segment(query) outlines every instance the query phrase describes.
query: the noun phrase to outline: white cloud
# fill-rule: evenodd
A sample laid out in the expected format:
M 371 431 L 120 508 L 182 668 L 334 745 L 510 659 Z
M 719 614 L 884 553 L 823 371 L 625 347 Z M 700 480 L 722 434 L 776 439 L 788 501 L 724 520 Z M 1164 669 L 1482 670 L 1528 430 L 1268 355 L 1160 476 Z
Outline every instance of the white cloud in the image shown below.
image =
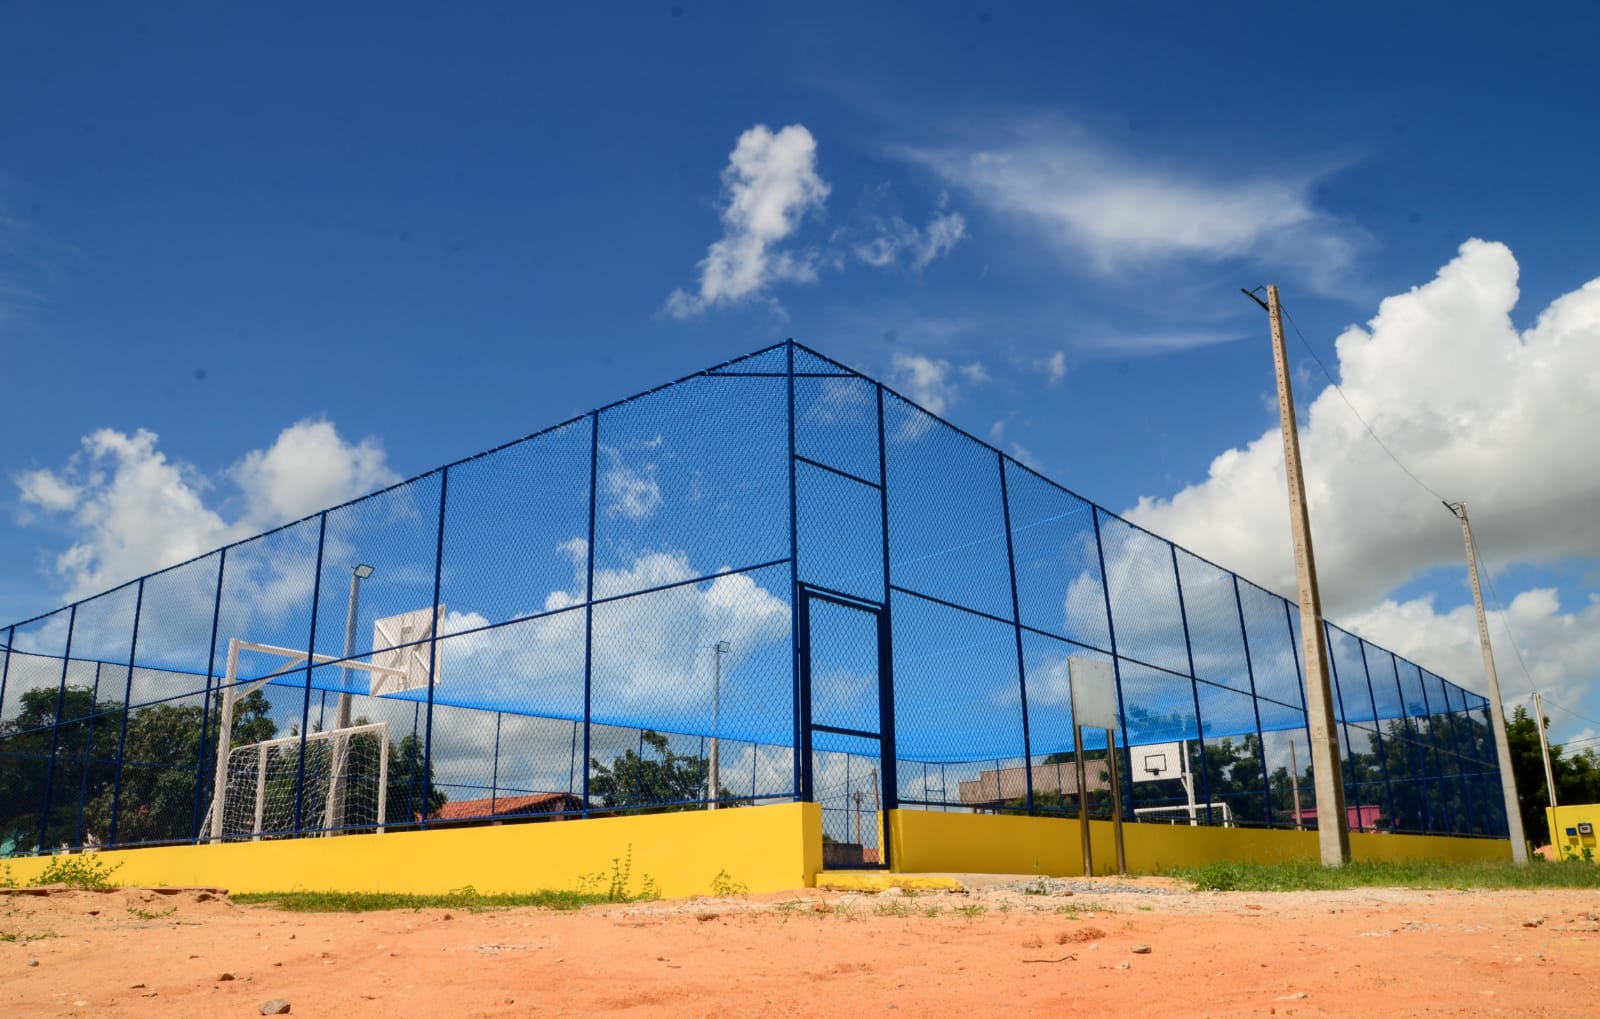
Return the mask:
M 1042 366 L 1048 381 L 1052 385 L 1058 384 L 1064 379 L 1066 372 L 1066 360 L 1064 352 L 1057 350 L 1042 362 Z
M 1496 566 L 1594 560 L 1600 545 L 1600 473 L 1581 466 L 1594 463 L 1593 436 L 1600 434 L 1600 279 L 1563 296 L 1544 309 L 1531 329 L 1519 332 L 1510 318 L 1518 298 L 1518 265 L 1505 246 L 1472 239 L 1429 283 L 1385 300 L 1366 328 L 1351 326 L 1337 339 L 1338 371 L 1345 394 L 1399 458 L 1437 491 L 1468 502 L 1481 553 Z M 1459 524 L 1386 457 L 1332 387 L 1299 395 L 1304 421 L 1300 435 L 1321 586 L 1329 617 L 1361 619 L 1361 633 L 1402 651 L 1415 650 L 1419 661 L 1464 684 L 1482 671 L 1470 661 L 1434 664 L 1415 628 L 1390 634 L 1381 620 L 1385 607 L 1365 612 L 1400 584 L 1436 567 L 1465 572 Z M 1129 518 L 1278 591 L 1294 591 L 1281 440 L 1276 426 L 1246 445 L 1215 457 L 1206 479 L 1166 499 L 1142 498 Z M 1570 641 L 1575 618 L 1549 607 L 1544 624 L 1552 640 Z M 1586 685 L 1595 676 L 1592 654 L 1585 665 L 1576 660 L 1551 685 Z M 1476 626 L 1457 609 L 1440 617 L 1470 645 Z M 1434 618 L 1426 603 L 1407 603 L 1418 627 Z M 1552 661 L 1567 662 L 1564 653 L 1551 649 Z
M 269 449 L 251 451 L 222 475 L 238 486 L 243 508 L 231 522 L 206 502 L 216 483 L 188 464 L 170 459 L 158 447 L 158 435 L 142 428 L 131 435 L 111 429 L 101 429 L 82 439 L 83 449 L 58 470 L 40 469 L 15 477 L 24 504 L 49 513 L 69 513 L 74 542 L 55 559 L 55 573 L 66 582 L 68 598 L 76 599 L 113 587 L 144 573 L 190 559 L 218 547 L 396 481 L 399 477 L 385 465 L 383 451 L 370 439 L 354 445 L 343 442 L 329 421 L 303 421 L 285 429 Z
M 915 272 L 924 270 L 934 261 L 951 250 L 967 236 L 965 218 L 958 212 L 939 212 L 934 215 L 925 228 L 919 229 L 897 216 L 885 220 L 873 217 L 870 228 L 871 236 L 853 243 L 851 250 L 857 259 L 871 266 L 882 268 L 897 264 L 903 257 Z
M 666 311 L 677 317 L 689 317 L 716 305 L 736 303 L 761 294 L 770 284 L 780 281 L 810 282 L 816 274 L 808 259 L 776 249 L 778 244 L 790 236 L 806 213 L 821 206 L 831 189 L 816 170 L 816 141 L 805 127 L 796 123 L 775 132 L 760 124 L 742 133 L 721 176 L 725 201 L 722 213 L 724 236 L 712 244 L 701 263 L 698 293 L 676 290 L 667 298 Z
M 1573 468 L 1593 460 L 1592 436 L 1600 433 L 1600 279 L 1564 296 L 1543 312 L 1533 328 L 1519 335 L 1509 316 L 1517 298 L 1517 265 L 1508 248 L 1470 240 L 1432 282 L 1384 301 L 1367 329 L 1351 326 L 1336 341 L 1344 393 L 1395 453 L 1436 490 L 1468 500 L 1476 534 L 1498 565 L 1593 557 L 1600 546 L 1600 472 Z M 1366 607 L 1401 582 L 1432 566 L 1460 567 L 1463 553 L 1459 526 L 1386 457 L 1333 388 L 1299 397 L 1305 418 L 1300 435 L 1322 589 L 1330 612 Z M 1275 426 L 1244 447 L 1225 451 L 1212 462 L 1207 479 L 1166 499 L 1141 498 L 1129 518 L 1279 591 L 1294 590 L 1280 435 Z
M 982 204 L 1082 255 L 1095 270 L 1110 273 L 1134 262 L 1177 257 L 1216 260 L 1245 257 L 1282 266 L 1292 263 L 1316 282 L 1328 282 L 1341 276 L 1364 238 L 1354 227 L 1315 207 L 1309 194 L 1317 180 L 1313 176 L 1262 173 L 1234 177 L 1173 170 L 1115 149 L 1082 131 L 1059 122 L 1038 121 L 1020 125 L 981 143 L 905 151 L 907 157 L 931 168 L 952 186 L 965 190 Z
M 614 516 L 619 515 L 635 521 L 646 519 L 654 513 L 662 498 L 654 464 L 648 464 L 641 468 L 631 467 L 615 449 L 604 448 L 609 464 L 603 478 L 604 491 L 609 501 L 607 512 Z
M 988 380 L 987 370 L 981 363 L 975 362 L 957 367 L 946 360 L 911 354 L 898 353 L 893 356 L 891 374 L 895 387 L 905 392 L 907 396 L 932 414 L 942 415 L 958 394 L 957 374 L 972 383 L 981 383 Z
M 269 449 L 249 452 L 228 471 L 243 493 L 249 510 L 246 521 L 266 528 L 288 520 L 297 519 L 353 497 L 397 482 L 401 478 L 386 466 L 384 450 L 371 437 L 349 445 L 338 434 L 333 424 L 325 420 L 304 420 L 283 430 Z

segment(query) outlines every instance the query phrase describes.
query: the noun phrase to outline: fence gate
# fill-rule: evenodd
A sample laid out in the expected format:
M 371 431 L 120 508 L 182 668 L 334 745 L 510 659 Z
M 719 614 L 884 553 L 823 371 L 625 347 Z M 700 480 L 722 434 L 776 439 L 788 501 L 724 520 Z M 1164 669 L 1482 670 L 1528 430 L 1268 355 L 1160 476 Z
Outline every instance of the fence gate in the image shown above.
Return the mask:
M 881 606 L 802 587 L 800 603 L 800 687 L 802 798 L 822 805 L 824 835 L 823 860 L 825 868 L 887 868 L 889 861 L 887 811 L 896 805 L 889 615 Z

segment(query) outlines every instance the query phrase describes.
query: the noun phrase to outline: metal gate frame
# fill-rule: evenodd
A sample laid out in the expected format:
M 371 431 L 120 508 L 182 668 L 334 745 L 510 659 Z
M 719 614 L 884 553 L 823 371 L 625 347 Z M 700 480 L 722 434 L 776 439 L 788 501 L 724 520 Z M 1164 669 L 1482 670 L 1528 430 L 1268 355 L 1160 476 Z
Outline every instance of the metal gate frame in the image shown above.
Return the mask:
M 898 782 L 895 753 L 892 642 L 889 611 L 887 606 L 815 586 L 800 584 L 798 588 L 800 610 L 797 615 L 798 681 L 797 715 L 799 719 L 800 800 L 815 803 L 813 733 L 819 731 L 878 742 L 882 795 L 880 811 L 881 837 L 878 863 L 863 865 L 862 869 L 889 869 L 892 849 L 888 812 L 898 806 Z M 879 731 L 875 733 L 816 723 L 812 716 L 811 603 L 819 601 L 871 615 L 876 626 Z

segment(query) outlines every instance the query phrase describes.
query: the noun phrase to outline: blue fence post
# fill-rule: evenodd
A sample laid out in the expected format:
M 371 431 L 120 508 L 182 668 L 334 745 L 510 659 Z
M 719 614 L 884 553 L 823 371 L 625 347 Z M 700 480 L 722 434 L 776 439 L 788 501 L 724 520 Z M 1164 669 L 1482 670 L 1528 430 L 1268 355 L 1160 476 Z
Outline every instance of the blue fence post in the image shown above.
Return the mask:
M 432 598 L 430 610 L 437 620 L 431 628 L 429 643 L 428 676 L 424 733 L 421 816 L 421 827 L 425 830 L 428 824 L 433 784 L 431 765 L 432 740 L 435 706 L 436 673 L 439 659 L 438 653 L 439 629 L 442 624 L 437 618 L 442 589 L 442 574 L 450 469 L 448 465 L 440 471 L 440 493 L 436 529 L 436 540 Z
M 1395 810 L 1393 792 L 1387 765 L 1387 753 L 1383 742 L 1382 727 L 1373 689 L 1370 666 L 1366 652 L 1367 644 L 1364 640 L 1359 642 L 1372 712 L 1375 737 L 1373 741 L 1380 765 L 1380 773 L 1383 779 L 1390 829 L 1394 828 Z
M 594 410 L 591 414 L 591 438 L 585 588 L 585 640 L 583 694 L 583 719 L 584 727 L 583 754 L 584 772 L 582 786 L 583 816 L 590 816 L 590 774 L 589 763 L 592 752 L 592 703 L 593 625 L 598 460 L 599 440 L 599 412 Z
M 1031 816 L 1034 812 L 1034 791 L 1032 773 L 1033 762 L 1025 665 L 1010 508 L 1005 454 L 996 452 L 1000 478 L 1012 612 L 1020 700 L 1023 744 L 1026 812 Z
M 1259 698 L 1253 668 L 1253 659 L 1250 649 L 1248 628 L 1242 605 L 1242 597 L 1237 574 L 1230 573 L 1234 594 L 1251 694 L 1252 708 L 1258 742 L 1258 752 L 1263 783 L 1263 803 L 1266 827 L 1271 828 L 1275 827 L 1273 815 L 1272 794 L 1264 736 L 1260 718 Z
M 295 806 L 293 820 L 293 829 L 296 837 L 303 831 L 303 816 L 307 730 L 309 723 L 310 694 L 315 660 L 316 636 L 319 607 L 322 565 L 325 546 L 327 515 L 326 510 L 318 515 L 319 531 L 312 596 L 309 633 L 307 639 L 307 653 L 296 779 Z
M 795 800 L 804 800 L 809 784 L 811 761 L 804 760 L 805 730 L 809 720 L 803 716 L 807 698 L 802 686 L 807 680 L 803 675 L 800 625 L 801 599 L 798 552 L 797 505 L 796 386 L 794 372 L 794 343 L 792 339 L 786 341 L 786 412 L 789 554 L 791 581 L 790 641 L 791 645 L 791 697 L 793 717 L 792 789 Z M 881 450 L 881 415 L 882 401 L 881 387 L 878 399 L 880 446 Z
M 87 798 L 88 782 L 88 772 L 94 760 L 93 735 L 96 721 L 98 717 L 98 699 L 103 663 L 96 660 L 94 678 L 89 705 L 89 713 L 85 720 L 84 746 L 82 766 L 80 770 L 80 787 L 77 808 L 73 845 L 80 846 L 84 844 L 84 810 Z
M 1108 639 L 1112 660 L 1122 738 L 1124 762 L 1120 770 L 1119 785 L 1126 781 L 1129 794 L 1123 798 L 1123 812 L 1125 820 L 1133 820 L 1135 806 L 1133 793 L 1131 751 L 1128 738 L 1126 705 L 1124 700 L 1120 660 L 1109 588 L 1110 582 L 1106 569 L 1102 535 L 1099 517 L 1102 512 L 1098 506 L 1091 505 L 1104 604 L 1106 612 Z M 1080 789 L 1080 797 L 1086 797 L 1086 792 Z M 1108 746 L 1107 753 L 1108 759 L 1112 751 Z M 1075 727 L 1078 721 L 1074 718 Z
M 1429 741 L 1431 749 L 1435 773 L 1433 784 L 1438 793 L 1439 807 L 1443 815 L 1444 828 L 1447 832 L 1453 829 L 1452 819 L 1439 749 L 1439 742 L 1427 689 L 1427 678 L 1417 666 L 1419 686 L 1422 692 L 1424 715 L 1427 721 Z
M 15 636 L 15 624 L 7 628 L 5 645 L 0 656 L 0 707 L 5 704 L 5 691 L 8 680 L 11 651 Z M 4 717 L 0 717 L 1 722 Z
M 74 603 L 69 610 L 68 630 L 63 657 L 54 722 L 52 728 L 52 740 L 50 756 L 47 766 L 46 783 L 41 811 L 39 848 L 40 852 L 48 851 L 47 836 L 55 773 L 55 763 L 59 747 L 61 716 L 64 706 L 67 675 L 70 662 L 77 603 Z
M 116 760 L 114 784 L 108 841 L 108 845 L 115 845 L 118 840 L 118 827 L 120 812 L 120 799 L 128 725 L 132 711 L 131 696 L 133 673 L 136 662 L 139 630 L 145 581 L 145 577 L 138 580 L 127 673 L 123 702 L 123 708 Z
M 1195 666 L 1191 635 L 1188 621 L 1176 545 L 1169 543 L 1183 631 L 1196 721 L 1196 734 L 1199 750 L 1202 795 L 1205 803 L 1206 826 L 1214 824 L 1209 785 L 1209 769 L 1206 759 L 1203 719 L 1198 691 L 1198 679 Z M 1192 766 L 1189 779 L 1192 787 L 1194 779 Z M 1188 767 L 1188 760 L 1183 763 Z
M 1283 606 L 1292 659 L 1295 669 L 1295 679 L 1296 687 L 1301 703 L 1302 716 L 1305 720 L 1307 755 L 1310 759 L 1309 709 L 1307 700 L 1305 676 L 1300 656 L 1301 642 L 1296 639 L 1295 630 L 1296 616 L 1288 599 L 1281 599 Z
M 212 620 L 206 668 L 206 684 L 202 704 L 202 721 L 200 741 L 197 752 L 196 773 L 193 814 L 193 839 L 197 844 L 200 840 L 200 829 L 203 819 L 202 805 L 207 784 L 207 761 L 210 742 L 221 742 L 221 733 L 213 741 L 209 728 L 215 671 L 216 646 L 220 623 L 220 612 L 227 553 L 227 547 L 220 549 Z
M 1348 776 L 1345 799 L 1347 804 L 1353 800 L 1357 806 L 1357 830 L 1362 830 L 1360 805 L 1361 801 L 1356 779 L 1355 764 L 1351 750 L 1348 727 L 1347 716 L 1342 697 L 1342 688 L 1338 674 L 1337 655 L 1333 653 L 1333 626 L 1323 619 L 1325 645 L 1328 649 L 1328 659 L 1335 700 L 1338 707 L 1338 724 L 1344 735 L 1344 749 L 1343 756 Z

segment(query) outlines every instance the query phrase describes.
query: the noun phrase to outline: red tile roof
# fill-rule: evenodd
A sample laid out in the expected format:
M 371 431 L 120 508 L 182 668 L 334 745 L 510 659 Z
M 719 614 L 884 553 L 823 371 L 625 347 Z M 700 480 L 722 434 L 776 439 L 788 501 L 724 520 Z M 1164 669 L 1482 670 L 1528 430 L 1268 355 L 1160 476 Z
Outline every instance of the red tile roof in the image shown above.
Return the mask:
M 547 792 L 528 795 L 506 796 L 446 802 L 435 815 L 433 819 L 446 820 L 516 816 L 581 810 L 583 805 L 581 798 L 565 792 Z

